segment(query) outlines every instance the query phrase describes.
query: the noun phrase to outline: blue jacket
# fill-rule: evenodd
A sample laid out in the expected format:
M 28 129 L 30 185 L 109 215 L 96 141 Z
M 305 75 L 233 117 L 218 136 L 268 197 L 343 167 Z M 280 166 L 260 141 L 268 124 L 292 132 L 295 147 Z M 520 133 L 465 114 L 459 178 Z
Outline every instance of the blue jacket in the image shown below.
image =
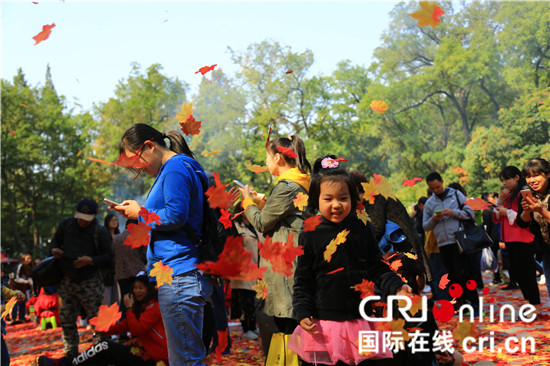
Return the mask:
M 454 232 L 458 231 L 461 220 L 474 219 L 474 211 L 467 205 L 463 205 L 462 211 L 457 200 L 457 195 L 462 205 L 466 200 L 465 196 L 461 193 L 452 188 L 447 188 L 448 192 L 443 201 L 438 196 L 434 194 L 426 201 L 423 214 L 423 228 L 426 232 L 433 229 L 439 247 L 451 244 L 456 243 Z M 454 211 L 450 217 L 445 216 L 439 221 L 433 220 L 433 216 L 436 210 L 441 210 L 448 207 Z
M 203 169 L 197 161 L 184 154 L 178 154 L 167 161 L 162 165 L 148 194 L 144 207 L 150 212 L 156 213 L 160 218 L 160 226 L 154 222 L 149 224 L 152 228 L 150 244 L 147 251 L 147 268 L 148 272 L 153 268 L 153 264 L 159 261 L 173 269 L 173 276 L 178 275 L 196 269 L 195 264 L 199 264 L 199 250 L 184 228 L 187 221 L 197 236 L 201 237 L 203 217 L 203 191 L 201 180 L 209 181 Z M 139 220 L 144 221 L 140 216 Z

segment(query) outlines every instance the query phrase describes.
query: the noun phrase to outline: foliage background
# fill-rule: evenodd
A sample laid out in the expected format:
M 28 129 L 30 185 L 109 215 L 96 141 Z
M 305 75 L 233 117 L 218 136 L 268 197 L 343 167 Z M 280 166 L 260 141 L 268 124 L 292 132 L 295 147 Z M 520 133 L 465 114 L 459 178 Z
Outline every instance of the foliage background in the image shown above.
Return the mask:
M 47 243 L 61 218 L 72 215 L 76 204 L 82 197 L 91 197 L 100 202 L 105 196 L 114 200 L 135 199 L 142 202 L 153 179 L 141 176 L 136 182 L 121 169 L 88 161 L 85 156 L 114 161 L 118 154 L 119 139 L 125 129 L 137 122 L 148 123 L 161 130 L 180 129 L 176 117 L 183 103 L 193 102 L 196 119 L 202 121 L 201 134 L 187 137 L 189 145 L 207 171 L 219 172 L 224 183 L 235 179 L 253 184 L 258 191 L 268 191 L 274 180 L 268 173 L 254 174 L 246 169 L 245 163 L 264 165 L 267 133 L 271 125 L 274 136 L 296 134 L 304 139 L 310 162 L 329 152 L 348 159 L 347 167 L 359 169 L 368 176 L 377 173 L 387 176 L 399 198 L 408 206 L 427 192 L 424 182 L 412 187 L 401 186 L 403 180 L 438 170 L 447 182 L 460 181 L 472 198 L 486 191 L 500 191 L 498 172 L 505 165 L 521 166 L 535 155 L 550 160 L 549 125 L 550 105 L 550 19 L 546 2 L 490 2 L 440 3 L 446 15 L 438 27 L 420 28 L 408 14 L 417 10 L 417 2 L 396 4 L 391 16 L 391 26 L 384 34 L 370 66 L 362 67 L 343 59 L 331 75 L 313 74 L 314 54 L 309 50 L 294 50 L 273 40 L 252 44 L 243 51 L 229 50 L 239 70 L 235 75 L 226 75 L 220 67 L 205 75 L 196 95 L 190 95 L 187 82 L 163 74 L 162 65 L 132 65 L 128 77 L 121 80 L 114 91 L 115 97 L 97 103 L 89 112 L 77 113 L 67 108 L 65 98 L 57 94 L 48 67 L 43 85 L 29 86 L 22 70 L 12 81 L 2 80 L 1 166 L 2 170 L 2 248 L 7 248 L 12 257 L 27 252 L 43 258 L 47 253 Z M 369 104 L 374 100 L 384 100 L 390 109 L 383 114 L 373 111 Z M 100 204 L 99 222 L 105 215 L 105 207 Z M 221 149 L 219 155 L 206 154 Z

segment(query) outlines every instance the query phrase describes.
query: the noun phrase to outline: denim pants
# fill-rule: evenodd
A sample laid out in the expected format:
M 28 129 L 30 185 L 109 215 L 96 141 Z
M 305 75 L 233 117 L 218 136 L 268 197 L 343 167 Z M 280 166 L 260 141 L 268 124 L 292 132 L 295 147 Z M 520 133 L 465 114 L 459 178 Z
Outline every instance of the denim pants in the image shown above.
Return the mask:
M 172 277 L 172 285 L 164 284 L 158 288 L 158 294 L 159 304 L 166 333 L 170 365 L 178 366 L 191 365 L 205 365 L 206 350 L 202 338 L 204 307 L 207 299 L 212 295 L 212 283 L 209 277 L 202 274 L 196 270 Z

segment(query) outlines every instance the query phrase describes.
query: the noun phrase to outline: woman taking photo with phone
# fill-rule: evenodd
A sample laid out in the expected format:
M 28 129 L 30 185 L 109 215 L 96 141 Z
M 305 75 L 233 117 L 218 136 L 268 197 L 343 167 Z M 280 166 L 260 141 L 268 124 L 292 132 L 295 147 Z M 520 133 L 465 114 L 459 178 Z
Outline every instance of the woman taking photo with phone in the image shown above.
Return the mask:
M 542 158 L 533 158 L 526 163 L 522 170 L 528 185 L 532 192 L 522 191 L 524 198 L 522 202 L 523 212 L 521 216 L 518 220 L 518 225 L 525 227 L 530 227 L 531 231 L 537 236 L 541 235 L 541 247 L 539 248 L 542 253 L 543 259 L 543 267 L 545 275 L 547 279 L 546 284 L 549 295 L 550 293 L 550 254 L 550 212 L 549 208 L 550 194 L 550 163 Z
M 493 221 L 501 224 L 501 241 L 505 243 L 510 256 L 510 277 L 516 280 L 525 299 L 536 308 L 536 314 L 540 313 L 540 296 L 536 276 L 534 239 L 534 235 L 527 229 L 519 226 L 517 220 L 523 213 L 521 189 L 526 185 L 525 179 L 519 169 L 513 166 L 506 166 L 500 173 L 500 178 L 504 187 L 500 193 L 497 202 L 497 206 L 494 210 Z
M 162 133 L 147 124 L 135 124 L 122 135 L 119 151 L 131 160 L 138 156 L 141 163 L 139 169 L 155 178 L 144 205 L 147 210 L 158 215 L 161 223 L 151 222 L 151 237 L 147 252 L 147 269 L 149 274 L 155 263 L 160 261 L 173 270 L 172 283 L 161 285 L 158 290 L 159 304 L 166 332 L 170 363 L 174 365 L 204 365 L 206 350 L 202 338 L 205 300 L 212 294 L 212 284 L 210 278 L 197 270 L 196 265 L 201 261 L 199 248 L 188 232 L 191 230 L 198 236 L 202 236 L 203 210 L 203 195 L 208 186 L 208 179 L 203 169 L 195 159 L 182 134 L 177 131 Z M 110 206 L 126 218 L 144 220 L 138 214 L 141 208 L 137 201 L 128 200 L 122 202 L 122 206 Z

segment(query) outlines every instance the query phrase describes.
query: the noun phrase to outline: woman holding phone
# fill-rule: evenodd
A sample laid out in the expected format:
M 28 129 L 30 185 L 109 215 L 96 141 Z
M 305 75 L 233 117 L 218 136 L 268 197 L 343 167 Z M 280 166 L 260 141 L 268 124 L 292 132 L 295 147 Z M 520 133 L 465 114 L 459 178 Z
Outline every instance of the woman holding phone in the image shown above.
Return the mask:
M 197 270 L 196 265 L 201 261 L 199 248 L 189 234 L 189 229 L 201 237 L 203 218 L 203 195 L 208 185 L 208 179 L 202 167 L 194 158 L 182 135 L 177 131 L 161 132 L 146 124 L 135 124 L 123 134 L 120 144 L 120 152 L 130 158 L 138 156 L 143 165 L 142 171 L 156 178 L 147 196 L 144 206 L 149 212 L 153 212 L 159 216 L 160 224 L 151 221 L 151 237 L 147 252 L 147 271 L 151 272 L 154 264 L 160 261 L 173 270 L 172 283 L 160 286 L 158 290 L 158 300 L 166 331 L 170 363 L 176 365 L 204 365 L 206 350 L 202 340 L 202 333 L 205 302 L 212 292 L 212 284 L 210 278 Z M 137 201 L 126 200 L 119 206 L 110 207 L 121 213 L 125 218 L 143 220 L 138 214 L 141 208 Z M 169 139 L 169 147 L 165 143 Z
M 549 206 L 550 194 L 550 163 L 544 159 L 540 158 L 533 158 L 526 163 L 522 170 L 528 185 L 532 191 L 522 191 L 524 198 L 522 202 L 523 213 L 518 220 L 518 224 L 523 227 L 530 227 L 531 231 L 537 236 L 541 236 L 541 247 L 539 248 L 543 256 L 543 267 L 546 278 L 550 280 L 550 210 Z M 546 280 L 546 285 L 550 295 L 550 281 Z
M 501 224 L 501 239 L 505 244 L 510 256 L 510 278 L 514 278 L 517 282 L 524 298 L 532 305 L 536 307 L 536 312 L 540 314 L 540 295 L 536 278 L 534 235 L 527 229 L 519 226 L 517 220 L 523 213 L 522 201 L 523 197 L 520 193 L 521 189 L 526 185 L 525 179 L 519 169 L 514 166 L 507 166 L 502 169 L 500 173 L 500 178 L 504 187 L 500 193 L 497 202 L 497 206 L 494 210 L 493 221 Z

